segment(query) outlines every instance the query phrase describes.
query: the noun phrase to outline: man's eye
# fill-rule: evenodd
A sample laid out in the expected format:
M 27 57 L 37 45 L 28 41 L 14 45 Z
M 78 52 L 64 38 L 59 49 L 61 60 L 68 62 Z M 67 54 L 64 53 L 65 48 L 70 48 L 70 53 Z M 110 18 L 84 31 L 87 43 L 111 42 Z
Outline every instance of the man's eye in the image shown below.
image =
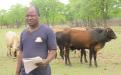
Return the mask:
M 34 17 L 36 15 L 31 15 L 29 16 Z
M 36 15 L 26 15 L 26 17 L 34 17 Z

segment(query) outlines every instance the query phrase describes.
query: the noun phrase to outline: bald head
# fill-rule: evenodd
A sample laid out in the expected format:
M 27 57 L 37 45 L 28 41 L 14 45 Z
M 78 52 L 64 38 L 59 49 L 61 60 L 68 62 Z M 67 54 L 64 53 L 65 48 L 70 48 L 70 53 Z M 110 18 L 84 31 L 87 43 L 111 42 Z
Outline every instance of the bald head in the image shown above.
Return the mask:
M 39 17 L 40 15 L 39 9 L 35 6 L 31 6 L 27 8 L 27 11 L 31 10 L 35 10 L 36 13 Z
M 26 20 L 29 26 L 31 27 L 35 27 L 39 25 L 39 13 L 38 9 L 34 6 L 31 6 L 27 8 Z

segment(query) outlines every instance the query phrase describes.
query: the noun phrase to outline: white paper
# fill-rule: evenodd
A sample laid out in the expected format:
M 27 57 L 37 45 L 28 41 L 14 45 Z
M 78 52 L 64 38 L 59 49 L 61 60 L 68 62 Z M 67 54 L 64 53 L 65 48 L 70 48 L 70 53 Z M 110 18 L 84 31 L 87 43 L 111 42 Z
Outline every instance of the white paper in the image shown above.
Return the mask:
M 42 62 L 42 58 L 38 56 L 37 57 L 29 58 L 23 58 L 24 68 L 25 66 L 25 71 L 27 74 L 31 72 L 33 70 L 37 68 L 38 67 L 34 64 L 37 63 Z

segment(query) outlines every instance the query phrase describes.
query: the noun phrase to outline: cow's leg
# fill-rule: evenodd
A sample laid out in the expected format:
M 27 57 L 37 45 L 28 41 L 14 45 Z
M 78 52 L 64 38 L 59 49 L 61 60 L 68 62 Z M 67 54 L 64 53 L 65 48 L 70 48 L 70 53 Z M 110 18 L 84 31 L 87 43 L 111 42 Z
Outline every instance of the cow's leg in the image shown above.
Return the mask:
M 10 46 L 9 49 L 9 56 L 12 56 L 12 50 Z
M 71 66 L 71 60 L 70 62 L 69 52 L 70 52 L 68 48 L 67 53 L 67 60 L 69 65 Z
M 60 46 L 59 48 L 60 50 L 60 55 L 63 60 L 64 60 L 64 47 Z
M 98 66 L 97 63 L 96 59 L 97 55 L 97 52 L 98 51 L 94 50 L 94 63 L 96 67 Z
M 10 56 L 11 54 L 11 49 L 10 45 L 7 45 L 7 56 Z
M 87 64 L 86 52 L 85 49 L 81 49 L 81 56 L 80 61 L 82 64 L 82 59 L 84 55 L 84 59 Z
M 11 48 L 11 55 L 13 59 L 17 57 L 15 57 L 16 50 L 13 48 Z
M 88 62 L 86 56 L 86 52 L 84 48 L 83 51 L 85 62 L 86 64 Z
M 17 52 L 16 51 L 12 51 L 12 58 L 15 59 L 17 55 Z
M 10 56 L 12 56 L 12 46 L 10 46 L 9 50 L 10 48 Z
M 92 66 L 92 52 L 93 54 L 92 49 L 90 49 L 89 54 L 90 61 L 89 66 Z
M 7 48 L 7 56 L 10 56 L 10 51 L 8 45 Z
M 67 65 L 67 50 L 65 48 L 64 52 L 65 60 L 65 65 Z
M 17 49 L 14 53 L 14 57 L 17 57 Z
M 82 48 L 80 51 L 81 56 L 80 59 L 81 64 L 82 62 L 82 58 L 84 53 Z
M 69 57 L 69 47 L 65 47 L 64 53 L 65 55 L 65 63 L 66 65 L 70 65 L 71 66 L 70 58 Z

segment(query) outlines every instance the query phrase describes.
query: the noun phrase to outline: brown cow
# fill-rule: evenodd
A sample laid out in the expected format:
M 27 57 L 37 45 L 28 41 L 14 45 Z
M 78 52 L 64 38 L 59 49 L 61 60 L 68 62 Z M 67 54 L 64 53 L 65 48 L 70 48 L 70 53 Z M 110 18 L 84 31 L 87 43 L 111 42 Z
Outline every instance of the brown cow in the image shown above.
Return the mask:
M 64 32 L 65 31 L 58 31 L 60 32 L 56 32 L 56 38 L 58 46 L 60 50 L 60 55 L 63 60 L 64 58 L 64 50 L 66 43 L 68 39 L 65 39 Z M 84 54 L 85 63 L 86 62 L 87 63 L 86 55 L 86 51 L 83 49 L 80 50 L 80 47 L 79 49 L 74 47 L 75 46 L 70 46 L 70 48 L 68 49 L 72 50 L 76 50 L 81 51 L 80 54 L 81 52 L 80 61 L 82 64 L 82 58 Z M 83 31 L 87 29 L 81 28 L 82 32 Z M 78 30 L 80 28 L 73 28 Z M 66 30 L 68 30 L 67 28 Z
M 89 56 L 90 60 L 89 64 L 91 67 L 92 63 L 92 57 L 94 57 L 94 62 L 96 67 L 97 66 L 96 55 L 98 50 L 104 47 L 105 43 L 111 40 L 111 39 L 115 39 L 116 37 L 116 36 L 112 29 L 110 28 L 103 28 L 105 29 L 99 28 L 95 28 L 93 29 L 89 29 L 84 31 L 75 29 L 68 29 L 65 31 L 64 32 L 64 38 L 63 38 L 65 41 L 65 47 L 66 49 L 64 53 L 65 55 L 65 64 L 67 64 L 71 65 L 70 59 L 69 56 L 69 48 L 72 46 L 77 49 L 89 49 L 89 54 L 90 52 Z

